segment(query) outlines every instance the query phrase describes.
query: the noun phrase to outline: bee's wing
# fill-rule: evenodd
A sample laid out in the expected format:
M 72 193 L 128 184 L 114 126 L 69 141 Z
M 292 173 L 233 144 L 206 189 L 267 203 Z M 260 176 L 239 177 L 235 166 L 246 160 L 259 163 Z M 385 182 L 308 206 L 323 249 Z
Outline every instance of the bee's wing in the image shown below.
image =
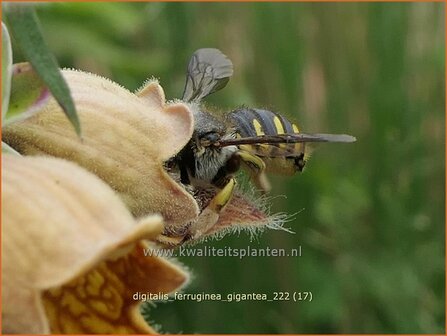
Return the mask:
M 187 102 L 194 100 L 198 101 L 206 96 L 219 90 L 225 87 L 233 73 L 233 65 L 230 59 L 219 50 L 211 48 L 198 49 L 192 56 L 188 65 L 186 82 L 183 94 L 183 100 Z
M 261 156 L 276 157 L 295 156 L 306 152 L 305 148 L 309 149 L 307 144 L 312 144 L 326 142 L 331 142 L 348 143 L 355 142 L 356 138 L 352 136 L 343 134 L 314 134 L 294 133 L 293 134 L 263 135 L 250 137 L 230 139 L 226 139 L 219 141 L 219 146 L 224 147 L 232 145 L 239 146 L 246 151 Z

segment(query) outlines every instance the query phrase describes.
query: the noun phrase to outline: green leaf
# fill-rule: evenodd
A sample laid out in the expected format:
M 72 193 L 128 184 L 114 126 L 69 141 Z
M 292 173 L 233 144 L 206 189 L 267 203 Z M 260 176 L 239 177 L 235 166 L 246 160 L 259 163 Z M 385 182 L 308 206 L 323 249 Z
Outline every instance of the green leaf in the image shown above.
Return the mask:
M 9 102 L 11 84 L 12 68 L 12 52 L 10 38 L 8 31 L 4 23 L 2 21 L 2 107 L 1 105 L 2 111 L 2 121 L 3 121 L 7 111 Z
M 34 68 L 43 81 L 48 87 L 52 94 L 61 106 L 66 115 L 74 127 L 78 135 L 80 135 L 80 124 L 72 98 L 67 84 L 61 74 L 56 60 L 48 48 L 43 38 L 37 16 L 32 6 L 28 4 L 8 3 L 4 8 L 8 22 L 10 27 L 11 33 L 24 55 Z
M 33 67 L 28 63 L 19 63 L 13 65 L 12 70 L 11 88 L 10 95 L 9 106 L 3 126 L 7 125 L 16 121 L 25 119 L 31 116 L 40 110 L 51 97 L 49 90 L 43 81 L 38 75 Z
M 22 155 L 7 144 L 2 141 L 2 153 L 12 154 L 20 156 Z

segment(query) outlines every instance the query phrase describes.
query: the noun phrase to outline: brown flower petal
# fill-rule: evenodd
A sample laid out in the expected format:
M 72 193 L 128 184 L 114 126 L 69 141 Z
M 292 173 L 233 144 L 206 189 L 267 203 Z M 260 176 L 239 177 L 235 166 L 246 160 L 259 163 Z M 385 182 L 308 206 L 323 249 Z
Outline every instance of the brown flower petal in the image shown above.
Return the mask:
M 160 216 L 147 217 L 136 223 L 131 214 L 108 186 L 93 175 L 66 161 L 54 158 L 22 157 L 4 155 L 2 162 L 2 314 L 3 333 L 38 333 L 80 331 L 87 333 L 99 332 L 104 333 L 116 327 L 115 331 L 148 332 L 152 331 L 144 322 L 137 310 L 138 302 L 131 301 L 129 293 L 136 290 L 170 292 L 187 281 L 187 274 L 178 267 L 156 257 L 143 257 L 141 249 L 146 245 L 134 244 L 143 238 L 155 238 L 161 231 L 163 226 Z M 71 305 L 74 301 L 69 297 L 74 289 L 80 305 Z M 97 325 L 87 321 L 101 321 Z M 80 311 L 81 307 L 87 307 L 77 316 Z M 60 298 L 55 304 L 54 297 Z M 84 287 L 86 295 L 81 294 Z

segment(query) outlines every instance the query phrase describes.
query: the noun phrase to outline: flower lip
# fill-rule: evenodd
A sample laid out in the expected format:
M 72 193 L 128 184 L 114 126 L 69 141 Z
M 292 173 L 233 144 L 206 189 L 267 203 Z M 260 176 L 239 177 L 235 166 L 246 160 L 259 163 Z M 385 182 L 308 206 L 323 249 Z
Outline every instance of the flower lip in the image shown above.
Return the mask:
M 266 228 L 282 230 L 289 232 L 291 231 L 282 227 L 289 217 L 284 214 L 270 214 L 267 197 L 261 196 L 255 196 L 254 190 L 249 186 L 245 186 L 236 190 L 231 199 L 225 207 L 217 212 L 210 205 L 220 189 L 211 185 L 202 185 L 198 186 L 184 185 L 180 182 L 180 178 L 179 173 L 167 170 L 173 180 L 177 181 L 197 202 L 200 212 L 199 216 L 195 220 L 191 221 L 180 227 L 165 227 L 163 234 L 158 237 L 157 241 L 165 247 L 175 247 L 186 243 L 190 244 L 194 244 L 210 238 L 216 238 L 220 239 L 228 233 L 244 230 L 248 232 L 252 237 Z M 190 231 L 191 227 L 198 224 L 204 229 L 199 236 L 191 236 Z

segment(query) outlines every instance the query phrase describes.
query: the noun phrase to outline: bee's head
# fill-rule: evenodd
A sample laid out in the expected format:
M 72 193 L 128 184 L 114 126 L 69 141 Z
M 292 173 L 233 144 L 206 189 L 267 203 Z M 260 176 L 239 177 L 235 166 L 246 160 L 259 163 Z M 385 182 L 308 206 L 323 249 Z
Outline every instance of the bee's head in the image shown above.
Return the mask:
M 199 147 L 211 147 L 216 144 L 217 144 L 220 139 L 221 139 L 222 135 L 218 130 L 214 130 L 198 135 L 198 137 Z
M 194 106 L 193 111 L 195 124 L 194 129 L 193 140 L 194 140 L 196 149 L 200 153 L 209 148 L 217 149 L 218 147 L 215 146 L 219 141 L 224 136 L 226 132 L 226 128 L 224 123 L 220 120 L 211 114 L 202 110 L 199 106 Z

